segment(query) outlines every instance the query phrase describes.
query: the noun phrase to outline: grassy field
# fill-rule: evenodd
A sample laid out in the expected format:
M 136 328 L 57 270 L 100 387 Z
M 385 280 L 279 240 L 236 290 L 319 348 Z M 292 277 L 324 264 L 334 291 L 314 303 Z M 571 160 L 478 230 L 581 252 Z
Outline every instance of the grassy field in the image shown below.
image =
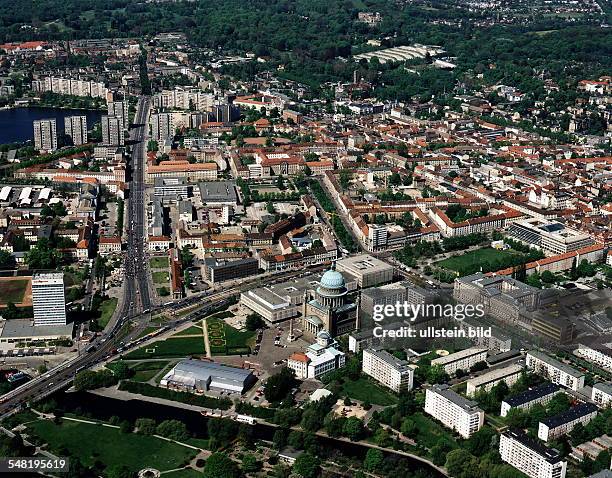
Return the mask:
M 28 279 L 15 279 L 17 280 L 3 281 L 0 287 L 0 304 L 7 305 L 10 301 L 14 304 L 18 304 L 22 302 L 28 285 L 29 281 Z
M 472 251 L 463 254 L 445 259 L 436 263 L 437 266 L 453 271 L 460 272 L 469 267 L 473 267 L 485 263 L 483 262 L 491 263 L 501 259 L 518 254 L 518 252 L 497 250 L 492 248 L 484 248 Z
M 431 448 L 436 445 L 439 441 L 441 439 L 448 442 L 450 446 L 454 448 L 457 446 L 456 441 L 453 437 L 450 431 L 446 429 L 428 417 L 420 413 L 416 413 L 410 417 L 415 421 L 418 432 L 418 436 L 415 439 L 416 442 L 428 448 Z
M 170 280 L 169 273 L 164 271 L 154 271 L 156 272 L 152 272 L 152 276 L 154 284 L 168 284 L 169 280 Z
M 202 328 L 197 326 L 193 326 L 175 334 L 175 336 L 196 335 L 202 336 L 203 332 Z
M 221 320 L 214 318 L 207 318 L 207 325 L 208 333 L 212 355 L 231 355 L 246 354 L 250 353 L 254 338 L 255 333 L 251 331 L 240 331 Z
M 181 338 L 170 338 L 162 341 L 158 341 L 136 350 L 126 355 L 124 358 L 129 360 L 172 357 L 185 357 L 191 355 L 201 355 L 205 354 L 204 340 L 200 337 L 183 337 Z
M 103 327 L 107 325 L 113 314 L 117 306 L 118 300 L 117 298 L 111 298 L 106 300 L 101 304 L 100 309 L 100 317 L 98 321 L 98 324 Z
M 49 444 L 50 450 L 56 453 L 63 448 L 67 449 L 71 455 L 78 457 L 85 466 L 90 466 L 96 461 L 100 461 L 109 467 L 126 464 L 134 471 L 147 467 L 152 467 L 162 471 L 174 469 L 182 466 L 192 459 L 197 454 L 194 450 L 150 436 L 139 435 L 134 433 L 124 434 L 117 429 L 103 426 L 64 420 L 59 425 L 47 420 L 42 420 L 28 425 L 28 431 L 37 436 Z
M 399 400 L 393 395 L 364 377 L 359 379 L 355 381 L 348 380 L 344 383 L 342 388 L 343 392 L 351 398 L 360 401 L 365 401 L 382 406 L 395 405 Z
M 159 268 L 168 268 L 169 266 L 169 261 L 168 257 L 164 256 L 162 257 L 152 257 L 150 260 L 150 266 L 152 269 Z
M 162 474 L 163 478 L 202 478 L 203 474 L 200 472 L 193 469 L 185 469 Z
M 160 371 L 166 367 L 170 363 L 167 361 L 161 360 L 159 361 L 147 362 L 143 362 L 136 364 L 130 368 L 134 371 L 134 375 L 131 378 L 131 380 L 139 382 L 146 382 L 150 380 L 156 376 Z

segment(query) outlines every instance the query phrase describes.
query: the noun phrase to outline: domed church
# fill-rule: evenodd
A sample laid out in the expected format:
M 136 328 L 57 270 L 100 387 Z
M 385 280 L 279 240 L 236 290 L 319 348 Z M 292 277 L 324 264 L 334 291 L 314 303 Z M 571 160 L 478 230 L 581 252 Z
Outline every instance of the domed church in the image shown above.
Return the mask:
M 347 303 L 347 289 L 343 275 L 333 267 L 325 272 L 314 292 L 314 298 L 309 290 L 305 292 L 303 304 L 303 325 L 304 335 L 308 338 L 316 338 L 321 331 L 327 331 L 333 336 L 341 335 L 354 330 L 357 326 L 357 314 L 358 304 Z

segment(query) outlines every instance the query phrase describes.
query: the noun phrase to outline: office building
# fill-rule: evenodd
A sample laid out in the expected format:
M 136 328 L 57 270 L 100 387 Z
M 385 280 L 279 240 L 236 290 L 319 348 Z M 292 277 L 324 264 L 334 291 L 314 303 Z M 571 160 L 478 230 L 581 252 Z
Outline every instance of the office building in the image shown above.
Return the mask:
M 238 196 L 236 190 L 236 185 L 235 181 L 213 181 L 209 182 L 202 182 L 198 184 L 198 189 L 202 203 L 210 206 L 219 205 L 228 205 L 235 206 L 238 201 Z
M 244 369 L 211 362 L 196 360 L 182 360 L 161 379 L 160 385 L 165 387 L 201 393 L 210 390 L 241 394 L 248 390 L 256 380 L 251 370 Z
M 536 350 L 532 350 L 527 353 L 526 358 L 526 366 L 534 372 L 547 378 L 553 383 L 569 388 L 576 391 L 584 387 L 584 382 L 585 378 L 584 374 L 575 369 Z
M 368 349 L 363 351 L 362 371 L 386 387 L 397 393 L 408 391 L 413 388 L 413 379 L 414 371 L 409 365 L 407 361 L 399 359 L 393 355 L 382 349 Z
M 128 117 L 129 106 L 128 101 L 115 101 L 111 102 L 108 102 L 108 116 L 113 116 L 119 118 L 121 123 L 121 128 L 124 130 L 128 129 L 129 125 L 129 115 Z
M 422 304 L 432 303 L 434 295 L 425 289 L 415 285 L 408 281 L 403 281 L 366 289 L 361 292 L 360 311 L 368 317 L 372 317 L 374 308 L 387 305 L 394 305 L 399 303 Z
M 524 243 L 541 249 L 550 255 L 554 255 L 563 254 L 581 249 L 594 243 L 593 238 L 589 234 L 581 232 L 577 230 L 568 228 L 559 222 L 552 222 L 533 218 L 525 221 L 517 221 L 511 224 L 508 230 L 510 236 Z
M 163 199 L 177 200 L 179 198 L 186 198 L 190 197 L 193 188 L 192 185 L 188 184 L 184 177 L 160 177 L 154 179 L 154 195 Z
M 43 151 L 53 151 L 57 149 L 57 134 L 56 119 L 41 119 L 33 122 L 34 138 L 34 144 L 36 149 Z
M 121 146 L 125 145 L 125 137 L 121 119 L 117 117 L 104 115 L 101 119 L 102 139 L 103 144 Z
M 563 344 L 569 343 L 574 339 L 575 328 L 573 322 L 563 318 L 539 316 L 532 319 L 532 330 L 553 342 Z
M 438 365 L 442 366 L 446 373 L 450 375 L 455 374 L 457 370 L 469 371 L 471 367 L 477 363 L 486 361 L 487 354 L 488 350 L 485 348 L 479 348 L 473 347 L 461 351 L 437 358 L 431 361 L 432 366 Z
M 576 425 L 580 423 L 584 426 L 594 418 L 598 414 L 598 409 L 596 405 L 589 403 L 584 403 L 575 406 L 562 413 L 547 419 L 539 423 L 538 432 L 538 438 L 546 442 L 571 432 Z
M 66 306 L 63 273 L 41 273 L 35 274 L 32 278 L 32 301 L 34 316 L 34 324 L 43 326 L 54 325 L 66 325 Z
M 556 394 L 562 392 L 559 386 L 549 382 L 545 383 L 529 389 L 519 394 L 509 397 L 502 401 L 500 415 L 504 418 L 512 408 L 520 409 L 525 411 L 537 404 L 546 405 Z
M 467 381 L 466 395 L 472 396 L 479 391 L 490 391 L 493 387 L 501 382 L 505 382 L 509 387 L 515 383 L 520 377 L 523 370 L 523 367 L 517 364 L 512 364 L 510 366 L 490 371 Z
M 65 118 L 64 121 L 65 134 L 72 139 L 72 144 L 76 146 L 86 144 L 88 140 L 87 117 L 84 115 L 79 115 L 75 116 L 70 116 Z
M 502 433 L 500 439 L 499 451 L 502 460 L 526 475 L 531 478 L 565 478 L 567 467 L 567 462 L 562 460 L 560 453 L 556 449 L 551 449 L 528 437 L 523 431 L 517 430 L 512 430 Z
M 593 384 L 592 391 L 591 399 L 597 404 L 602 407 L 608 407 L 612 401 L 612 384 L 608 383 L 601 382 Z
M 345 354 L 338 349 L 338 344 L 327 331 L 320 331 L 317 335 L 316 342 L 310 345 L 307 349 L 305 353 L 298 352 L 294 353 L 288 358 L 287 367 L 294 371 L 298 379 L 315 379 L 325 374 L 340 368 L 344 367 L 346 359 Z
M 205 261 L 205 272 L 208 279 L 213 283 L 217 283 L 230 280 L 240 279 L 257 274 L 259 269 L 259 261 L 255 258 L 247 258 L 235 260 L 219 260 L 212 258 L 207 258 Z
M 367 254 L 360 254 L 355 256 L 343 258 L 337 261 L 336 266 L 337 271 L 343 273 L 347 273 L 357 278 L 358 286 L 362 288 L 372 287 L 389 282 L 393 279 L 393 267 L 385 262 Z
M 476 402 L 466 399 L 452 390 L 447 384 L 437 384 L 426 390 L 426 397 L 424 411 L 435 418 L 440 421 L 446 426 L 456 431 L 464 438 L 468 438 L 482 427 L 484 420 L 484 411 L 478 407 Z

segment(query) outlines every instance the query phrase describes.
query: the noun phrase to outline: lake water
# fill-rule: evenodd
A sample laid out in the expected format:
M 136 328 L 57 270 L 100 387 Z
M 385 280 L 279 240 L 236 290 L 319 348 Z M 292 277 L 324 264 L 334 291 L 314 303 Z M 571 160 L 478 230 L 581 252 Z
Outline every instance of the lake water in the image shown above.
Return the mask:
M 16 142 L 21 142 L 33 139 L 33 121 L 41 119 L 55 118 L 57 123 L 57 128 L 58 134 L 64 130 L 64 118 L 68 116 L 81 115 L 87 116 L 88 129 L 92 128 L 93 124 L 100 121 L 103 111 L 97 111 L 73 109 L 64 109 L 44 107 L 18 107 L 20 108 L 4 109 L 0 110 L 0 144 Z

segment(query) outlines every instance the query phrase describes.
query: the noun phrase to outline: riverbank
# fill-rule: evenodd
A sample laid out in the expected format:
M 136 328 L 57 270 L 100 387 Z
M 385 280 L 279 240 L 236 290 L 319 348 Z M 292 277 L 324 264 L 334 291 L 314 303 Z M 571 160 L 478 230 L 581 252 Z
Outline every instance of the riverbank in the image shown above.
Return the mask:
M 238 414 L 232 409 L 225 411 L 196 406 L 155 397 L 150 397 L 119 390 L 115 387 L 94 390 L 87 393 L 102 398 L 124 402 L 122 406 L 128 406 L 129 402 L 145 402 L 166 407 L 170 407 L 198 414 L 204 418 L 203 413 L 212 416 L 234 420 Z M 354 442 L 345 437 L 331 437 L 324 432 L 319 431 L 314 434 L 329 445 L 340 450 L 350 447 L 361 447 L 363 456 L 370 449 L 376 449 L 386 453 L 397 455 L 407 459 L 416 461 L 426 467 L 436 471 L 441 476 L 449 476 L 446 470 L 421 456 L 400 450 L 381 447 L 373 443 L 365 441 Z M 278 429 L 279 425 L 258 418 L 256 424 L 252 427 L 262 429 L 267 426 L 266 439 L 271 441 L 274 431 Z M 299 426 L 291 426 L 291 430 L 304 432 Z

